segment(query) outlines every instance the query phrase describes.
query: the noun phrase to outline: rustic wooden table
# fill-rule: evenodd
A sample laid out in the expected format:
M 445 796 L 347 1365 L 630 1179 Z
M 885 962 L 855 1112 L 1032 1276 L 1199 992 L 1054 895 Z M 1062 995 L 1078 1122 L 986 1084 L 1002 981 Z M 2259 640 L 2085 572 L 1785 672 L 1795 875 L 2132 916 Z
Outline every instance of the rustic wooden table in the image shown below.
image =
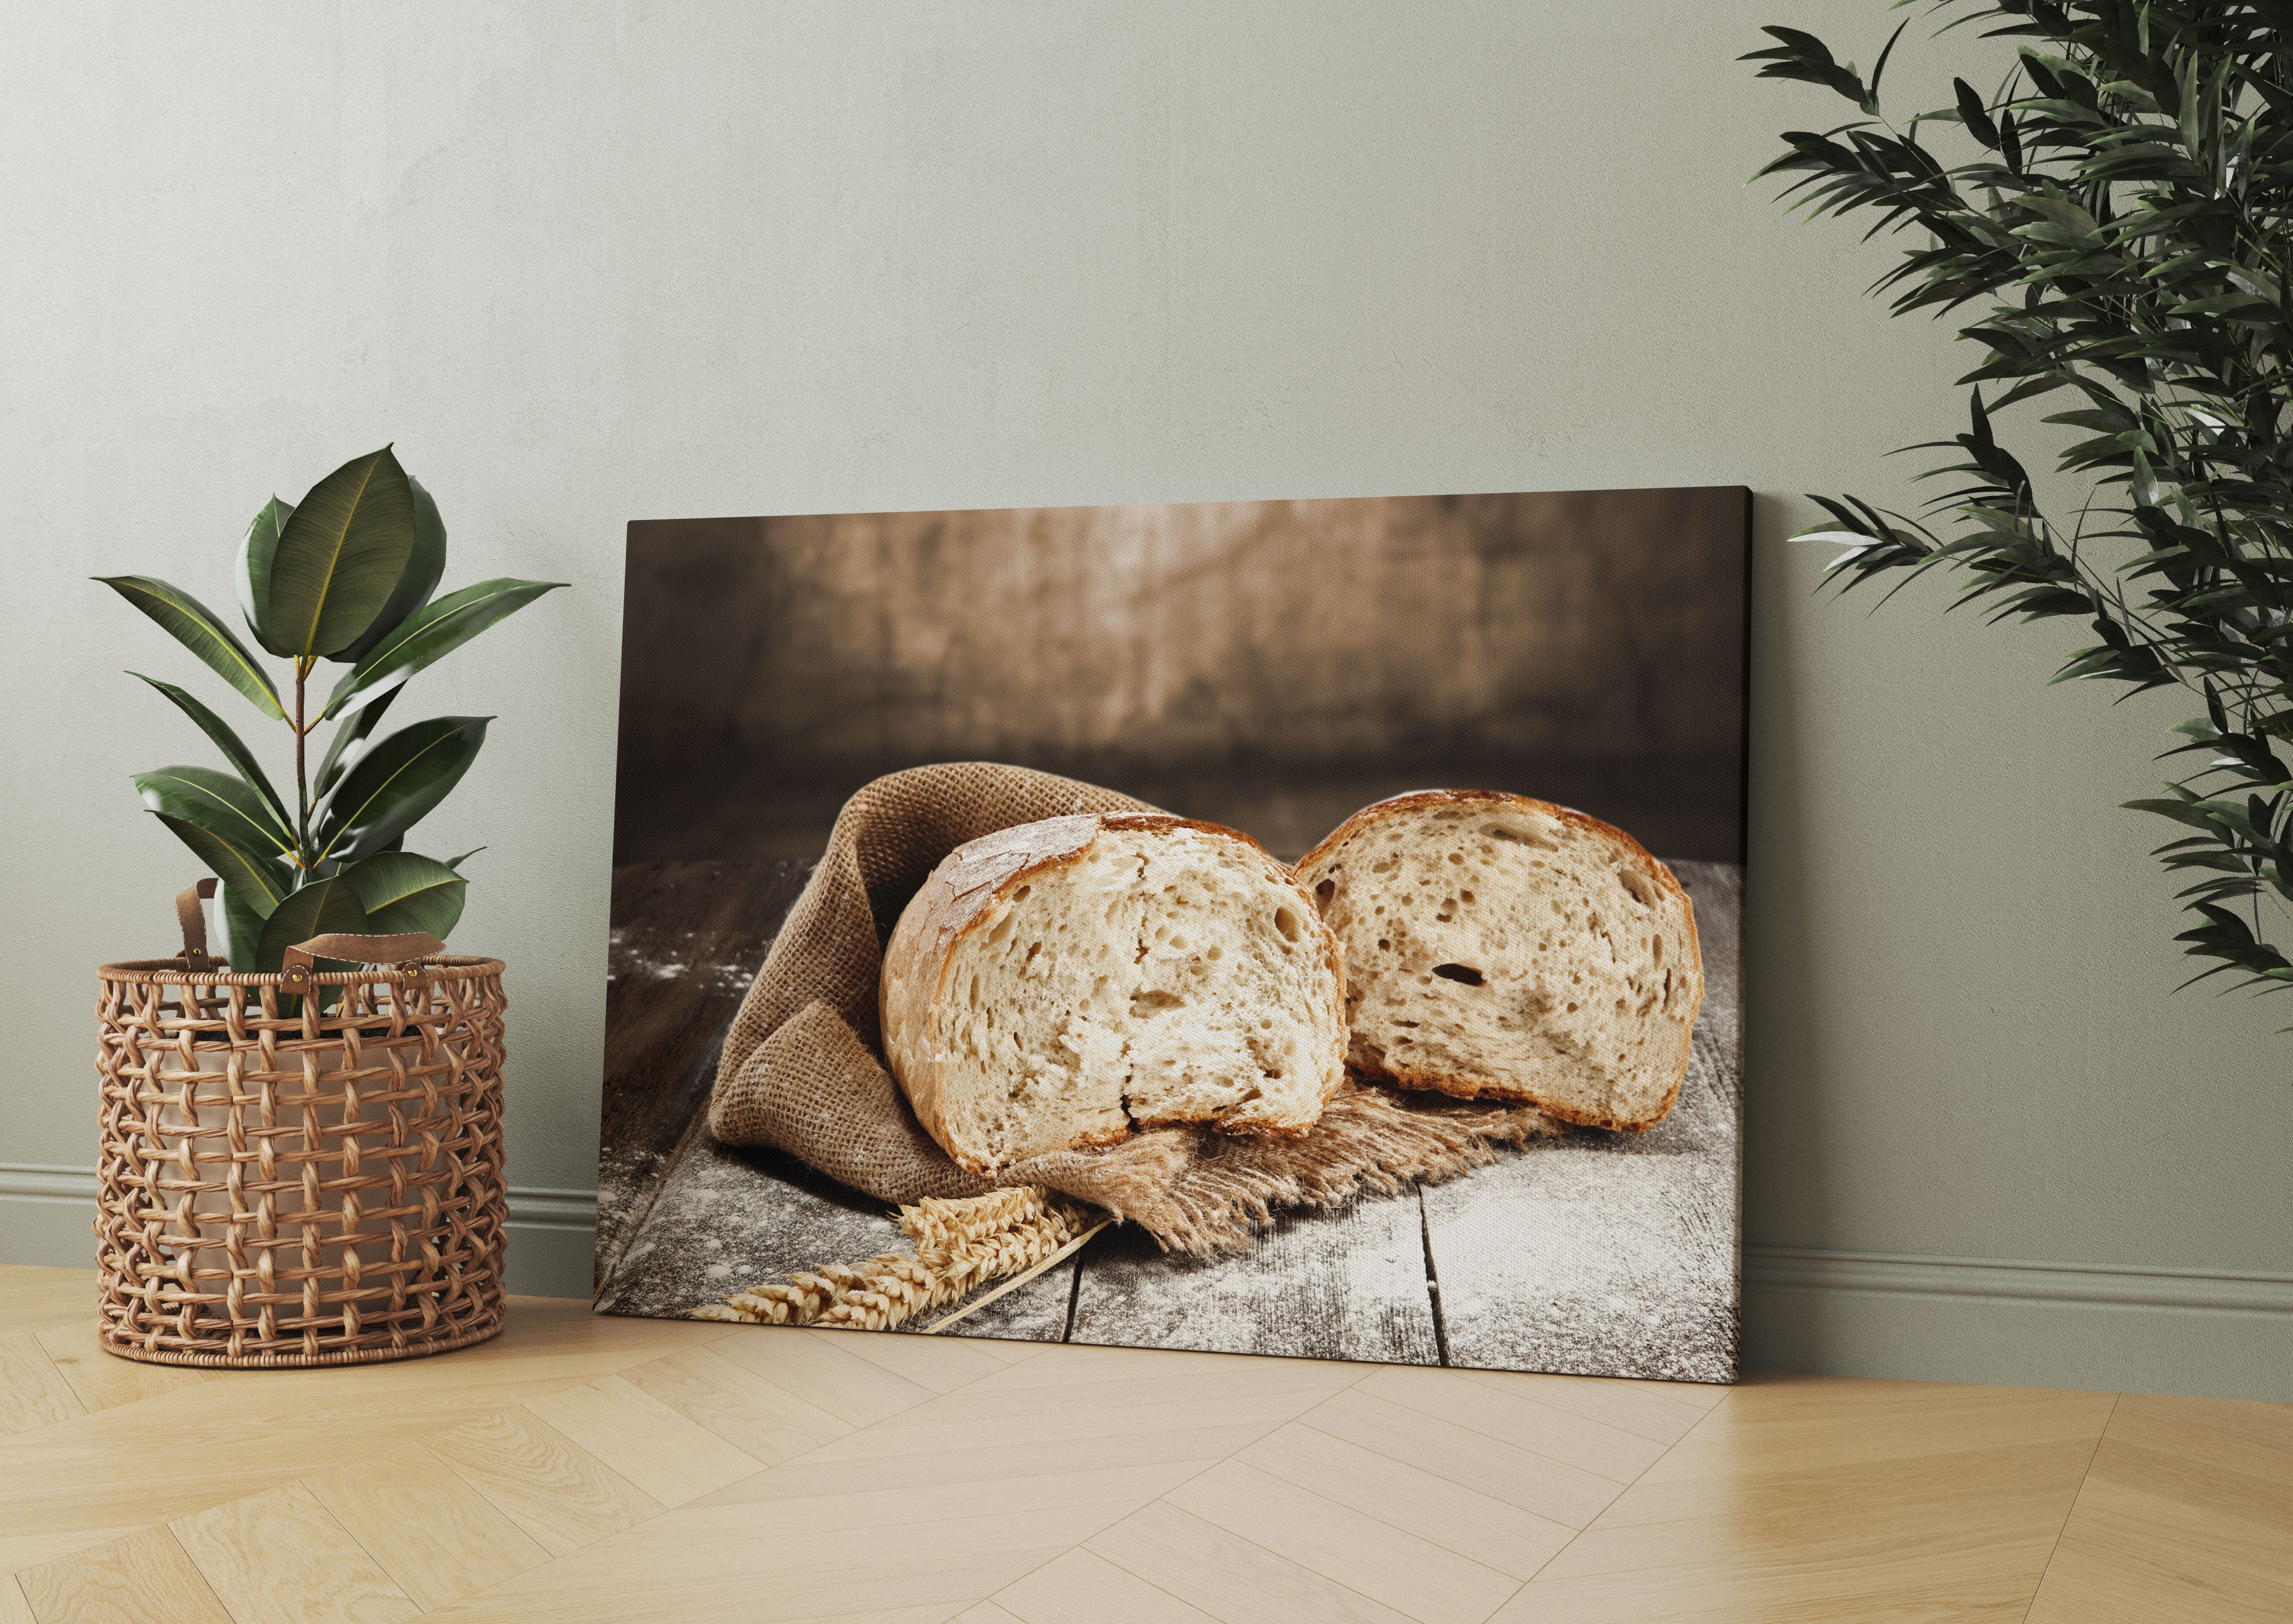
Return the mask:
M 1696 903 L 1708 988 L 1680 1103 L 1661 1127 L 1640 1136 L 1576 1132 L 1440 1185 L 1284 1218 L 1246 1255 L 1214 1260 L 1177 1259 L 1125 1227 L 1105 1231 L 1074 1258 L 964 1320 L 966 1336 L 1706 1381 L 1731 1380 L 1735 1370 L 1737 1189 L 1740 1118 L 1740 867 L 1685 861 L 1672 865 Z M 896 1226 L 879 1204 L 778 1153 L 722 1146 L 706 1132 L 705 1106 L 723 1034 L 811 865 L 778 861 L 631 865 L 615 871 L 600 1180 L 598 1310 L 613 1314 L 666 1316 L 783 1273 L 901 1249 Z

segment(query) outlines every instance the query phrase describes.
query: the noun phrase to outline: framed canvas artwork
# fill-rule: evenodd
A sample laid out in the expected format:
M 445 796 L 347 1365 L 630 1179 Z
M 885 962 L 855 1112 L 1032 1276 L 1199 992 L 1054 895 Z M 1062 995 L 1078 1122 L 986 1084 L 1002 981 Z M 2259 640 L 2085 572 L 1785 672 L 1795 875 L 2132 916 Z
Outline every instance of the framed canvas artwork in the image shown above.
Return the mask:
M 1710 1382 L 1736 1374 L 1748 491 L 1710 488 L 636 522 L 628 527 L 596 1276 L 606 1313 Z

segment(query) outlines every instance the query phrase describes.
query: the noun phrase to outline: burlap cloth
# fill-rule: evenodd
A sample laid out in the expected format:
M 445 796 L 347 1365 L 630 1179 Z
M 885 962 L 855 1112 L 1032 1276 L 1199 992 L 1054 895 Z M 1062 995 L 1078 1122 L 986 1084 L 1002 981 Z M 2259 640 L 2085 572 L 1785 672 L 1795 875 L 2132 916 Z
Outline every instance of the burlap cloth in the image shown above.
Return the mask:
M 1495 1146 L 1558 1134 L 1560 1126 L 1534 1109 L 1489 1107 L 1350 1085 L 1330 1101 L 1314 1131 L 1283 1141 L 1240 1138 L 1194 1127 L 1154 1128 L 1106 1149 L 1051 1154 L 1013 1165 L 993 1180 L 961 1170 L 921 1128 L 882 1060 L 878 1000 L 882 948 L 903 909 L 938 862 L 959 845 L 1020 824 L 1074 813 L 1157 809 L 1112 791 L 1012 766 L 962 762 L 899 771 L 863 786 L 840 809 L 823 856 L 769 952 L 729 1031 L 712 1092 L 708 1124 L 720 1141 L 778 1148 L 855 1190 L 891 1203 L 978 1194 L 998 1184 L 1044 1184 L 1140 1225 L 1169 1249 L 1198 1253 L 1242 1249 L 1277 1208 L 1337 1205 L 1365 1187 L 1393 1194 L 1413 1180 L 1444 1178 L 1494 1158 Z

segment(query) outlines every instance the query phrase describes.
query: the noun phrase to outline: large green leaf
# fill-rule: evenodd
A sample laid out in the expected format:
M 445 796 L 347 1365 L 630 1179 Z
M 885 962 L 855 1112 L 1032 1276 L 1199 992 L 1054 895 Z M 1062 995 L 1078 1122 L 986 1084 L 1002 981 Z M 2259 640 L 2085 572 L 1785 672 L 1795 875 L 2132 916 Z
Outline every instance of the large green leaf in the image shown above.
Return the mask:
M 265 920 L 257 949 L 257 970 L 268 973 L 280 971 L 286 949 L 320 935 L 336 933 L 366 934 L 370 924 L 354 889 L 340 877 L 313 882 L 285 897 Z M 320 959 L 315 967 L 322 971 L 344 968 L 342 961 Z
M 194 696 L 181 687 L 131 671 L 174 702 L 220 749 L 246 782 L 263 799 L 282 830 L 292 821 L 284 803 L 249 750 L 231 727 Z
M 370 930 L 378 933 L 425 932 L 444 941 L 462 914 L 468 881 L 446 864 L 426 857 L 401 851 L 380 852 L 343 870 L 341 877 L 353 889 L 369 915 Z
M 393 701 L 403 689 L 393 688 L 342 721 L 336 729 L 312 782 L 312 795 L 322 800 L 340 776 L 365 753 L 373 730 Z
M 381 850 L 433 808 L 449 793 L 477 755 L 491 718 L 442 718 L 422 722 L 392 735 L 372 747 L 344 774 L 321 810 L 314 837 L 320 855 L 346 864 Z
M 404 573 L 416 540 L 414 507 L 409 483 L 388 446 L 344 465 L 314 485 L 285 524 L 271 564 L 265 623 L 279 646 L 302 659 L 336 654 L 371 628 Z
M 182 840 L 222 881 L 226 889 L 239 887 L 242 905 L 259 917 L 266 917 L 291 889 L 291 881 L 282 865 L 262 851 L 245 849 L 229 839 L 195 823 L 159 812 L 158 819 Z
M 355 662 L 429 601 L 442 575 L 447 554 L 447 533 L 435 502 L 419 482 L 409 475 L 408 483 L 413 501 L 414 544 L 408 561 L 390 597 L 366 632 L 331 658 L 344 662 Z
M 251 973 L 257 970 L 261 934 L 266 914 L 247 899 L 245 889 L 226 882 L 219 888 L 215 917 L 217 938 L 210 948 L 226 960 L 234 972 Z M 266 898 L 261 905 L 263 909 L 270 905 Z
M 195 653 L 202 661 L 274 719 L 285 719 L 286 714 L 274 686 L 247 648 L 212 612 L 186 592 L 153 578 L 136 576 L 94 578 L 114 589 Z
M 281 532 L 295 510 L 274 495 L 249 524 L 240 545 L 237 561 L 238 594 L 244 620 L 260 645 L 273 654 L 287 655 L 293 651 L 277 645 L 270 634 L 267 619 L 271 572 Z
M 248 850 L 276 857 L 292 852 L 293 836 L 255 790 L 233 774 L 196 766 L 175 766 L 134 775 L 132 778 L 148 808 L 198 824 Z
M 351 712 L 387 694 L 411 676 L 547 592 L 566 584 L 502 578 L 462 589 L 432 603 L 381 638 L 337 684 L 319 719 Z

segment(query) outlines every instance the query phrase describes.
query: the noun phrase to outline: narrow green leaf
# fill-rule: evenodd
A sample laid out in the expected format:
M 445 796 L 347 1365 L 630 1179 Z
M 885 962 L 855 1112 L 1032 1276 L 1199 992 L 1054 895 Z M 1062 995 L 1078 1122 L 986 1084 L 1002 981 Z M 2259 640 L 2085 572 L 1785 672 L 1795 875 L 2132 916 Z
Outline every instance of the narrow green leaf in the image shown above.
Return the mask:
M 463 862 L 488 848 L 482 846 L 465 852 L 453 858 L 446 860 L 446 866 L 458 871 Z
M 338 723 L 311 784 L 314 800 L 324 800 L 339 777 L 366 752 L 373 730 L 402 688 L 393 688 Z
M 292 822 L 287 807 L 248 749 L 231 728 L 194 696 L 181 687 L 131 671 L 174 702 L 219 748 L 245 781 L 262 797 L 283 831 Z
M 410 677 L 542 595 L 567 583 L 531 581 L 503 578 L 465 588 L 428 605 L 376 644 L 365 658 L 340 680 L 320 714 L 321 719 L 352 711 L 390 692 Z
M 113 589 L 168 631 L 237 689 L 276 719 L 286 719 L 286 713 L 271 680 L 256 662 L 255 657 L 213 613 L 187 593 L 163 581 L 142 576 L 94 578 Z
M 285 655 L 293 652 L 274 643 L 267 621 L 270 577 L 281 532 L 295 508 L 282 502 L 274 495 L 249 524 L 240 544 L 237 562 L 237 586 L 243 618 L 260 646 L 273 654 Z
M 344 869 L 340 877 L 354 889 L 369 917 L 370 930 L 380 934 L 423 931 L 443 941 L 458 922 L 463 909 L 468 881 L 449 865 L 426 857 L 401 851 L 388 851 L 376 854 Z
M 347 864 L 380 850 L 441 802 L 475 759 L 491 719 L 458 717 L 428 719 L 392 735 L 368 751 L 343 776 L 321 812 L 314 836 L 320 856 Z
M 336 654 L 367 631 L 389 600 L 405 571 L 415 543 L 414 508 L 409 483 L 389 447 L 345 464 L 313 486 L 283 526 L 271 564 L 265 623 L 278 644 L 303 660 Z
M 255 791 L 237 776 L 216 769 L 190 766 L 175 766 L 134 775 L 133 780 L 148 808 L 200 825 L 247 849 L 278 857 L 291 852 L 294 838 Z
M 442 575 L 447 554 L 447 533 L 435 502 L 417 479 L 408 475 L 408 483 L 412 499 L 415 527 L 413 548 L 394 589 L 368 630 L 331 659 L 346 662 L 355 662 L 429 601 Z
M 315 881 L 287 896 L 265 919 L 257 950 L 257 969 L 271 974 L 280 970 L 286 949 L 322 935 L 340 932 L 360 934 L 369 931 L 369 919 L 353 889 L 340 877 Z M 315 967 L 321 971 L 348 968 L 343 961 L 320 959 Z
M 283 867 L 263 852 L 245 849 L 223 836 L 190 821 L 161 813 L 155 814 L 226 886 L 240 888 L 242 904 L 259 917 L 266 917 L 288 893 L 291 884 Z

